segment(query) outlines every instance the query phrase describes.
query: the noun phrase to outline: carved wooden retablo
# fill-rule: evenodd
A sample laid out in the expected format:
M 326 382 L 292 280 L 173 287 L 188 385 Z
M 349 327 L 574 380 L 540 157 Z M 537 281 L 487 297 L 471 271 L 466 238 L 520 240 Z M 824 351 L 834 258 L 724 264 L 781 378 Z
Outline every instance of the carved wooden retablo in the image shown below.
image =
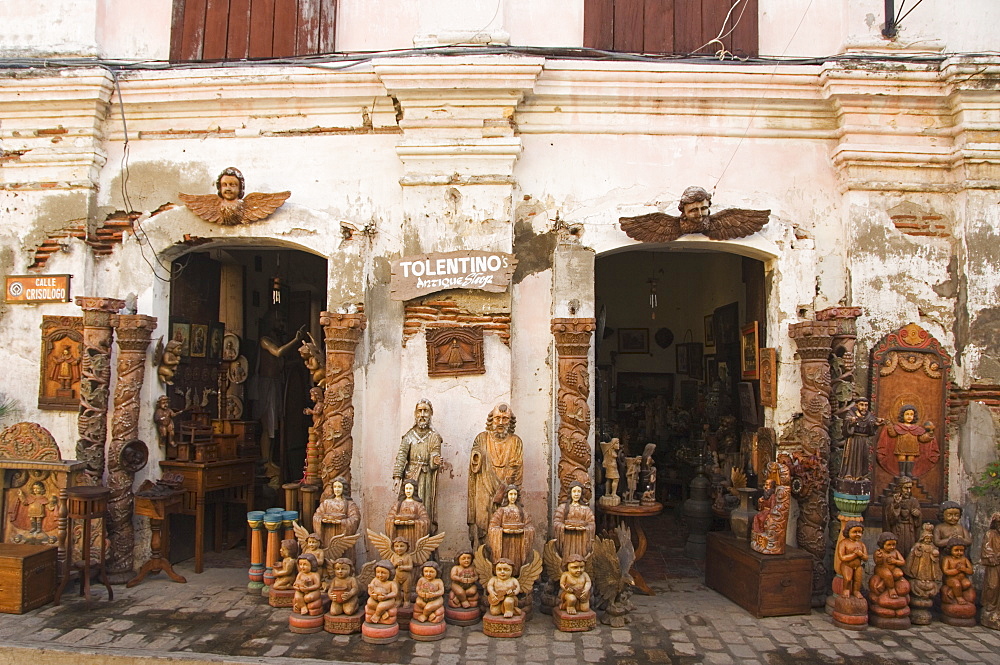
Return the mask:
M 913 479 L 912 494 L 919 500 L 926 520 L 936 517 L 937 507 L 945 497 L 945 460 L 947 456 L 947 442 L 945 438 L 945 403 L 951 358 L 945 353 L 936 339 L 916 324 L 910 324 L 884 337 L 872 351 L 872 410 L 887 423 L 878 437 L 874 453 L 872 500 L 868 515 L 882 518 L 881 500 L 890 496 L 897 486 L 899 477 L 908 476 Z
M 483 329 L 480 325 L 456 328 L 426 328 L 428 376 L 456 376 L 472 374 L 482 374 L 486 373 L 483 346 Z
M 80 384 L 83 349 L 83 318 L 67 316 L 42 316 L 42 334 L 41 367 L 38 404 L 39 409 L 55 409 L 78 410 L 80 403 Z

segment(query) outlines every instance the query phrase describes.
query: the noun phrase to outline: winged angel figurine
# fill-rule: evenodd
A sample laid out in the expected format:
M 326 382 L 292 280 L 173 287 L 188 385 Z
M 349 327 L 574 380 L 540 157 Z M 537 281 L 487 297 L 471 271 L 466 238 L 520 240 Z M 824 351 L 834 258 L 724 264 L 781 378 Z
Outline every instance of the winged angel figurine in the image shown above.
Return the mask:
M 399 584 L 403 607 L 410 606 L 414 582 L 414 570 L 420 571 L 422 564 L 427 561 L 444 540 L 445 532 L 424 536 L 417 540 L 413 552 L 409 551 L 409 545 L 405 538 L 399 537 L 392 539 L 384 534 L 377 533 L 369 529 L 366 533 L 378 552 L 381 559 L 390 561 L 395 568 L 395 581 Z M 363 568 L 360 578 L 364 580 L 366 586 L 374 572 L 377 562 L 368 562 Z
M 480 580 L 489 580 L 486 586 L 487 598 L 491 615 L 496 616 L 503 615 L 508 618 L 523 614 L 517 597 L 523 595 L 530 597 L 533 586 L 543 571 L 543 561 L 536 550 L 532 554 L 532 560 L 521 566 L 518 576 L 514 577 L 513 565 L 509 559 L 500 558 L 495 564 L 485 555 L 485 545 L 480 545 L 474 558 L 474 564 Z
M 633 217 L 621 217 L 619 221 L 621 227 L 629 237 L 644 242 L 670 242 L 685 234 L 701 233 L 713 240 L 726 240 L 748 236 L 761 230 L 768 221 L 771 210 L 727 209 L 715 214 L 710 214 L 711 196 L 703 187 L 691 186 L 685 190 L 677 206 L 681 213 L 679 217 L 660 212 L 655 212 Z
M 361 534 L 342 534 L 331 537 L 328 543 L 324 548 L 319 534 L 310 532 L 293 520 L 293 531 L 300 548 L 301 554 L 310 553 L 316 557 L 319 570 L 323 579 L 328 579 L 333 576 L 333 569 L 335 561 L 351 548 L 352 548 L 359 538 Z
M 249 193 L 244 198 L 245 182 L 242 173 L 233 166 L 222 171 L 216 180 L 217 195 L 192 195 L 180 193 L 179 198 L 192 212 L 205 221 L 227 226 L 247 224 L 265 219 L 281 206 L 290 197 L 290 191 L 271 193 Z

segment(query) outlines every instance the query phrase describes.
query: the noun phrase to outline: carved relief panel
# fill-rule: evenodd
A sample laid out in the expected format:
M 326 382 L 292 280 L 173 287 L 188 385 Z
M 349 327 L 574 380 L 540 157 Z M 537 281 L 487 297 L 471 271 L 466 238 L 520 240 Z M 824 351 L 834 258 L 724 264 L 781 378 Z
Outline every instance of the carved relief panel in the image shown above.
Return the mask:
M 59 316 L 43 316 L 42 325 L 42 338 L 38 408 L 46 409 L 78 410 L 80 405 L 80 391 L 81 361 L 83 350 L 83 317 Z
M 910 324 L 884 337 L 872 351 L 872 389 L 873 411 L 886 422 L 878 437 L 874 452 L 873 500 L 868 514 L 881 518 L 880 499 L 889 496 L 895 487 L 897 478 L 904 475 L 913 478 L 913 495 L 920 501 L 925 519 L 936 518 L 936 507 L 945 498 L 946 488 L 945 462 L 947 458 L 947 442 L 945 436 L 945 404 L 951 360 L 934 337 L 916 324 Z
M 485 373 L 483 346 L 483 328 L 478 326 L 442 328 L 426 328 L 426 338 L 429 376 L 454 376 Z

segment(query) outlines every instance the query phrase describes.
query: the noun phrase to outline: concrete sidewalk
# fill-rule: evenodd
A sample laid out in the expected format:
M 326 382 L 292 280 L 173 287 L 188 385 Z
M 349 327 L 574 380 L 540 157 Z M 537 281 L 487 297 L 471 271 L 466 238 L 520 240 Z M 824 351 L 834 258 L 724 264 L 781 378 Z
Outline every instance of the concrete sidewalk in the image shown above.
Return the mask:
M 478 627 L 449 627 L 445 640 L 425 644 L 403 637 L 393 645 L 374 646 L 364 643 L 359 636 L 297 635 L 287 631 L 288 609 L 270 608 L 263 597 L 246 592 L 246 568 L 214 567 L 197 576 L 189 563 L 176 567 L 190 582 L 181 585 L 155 574 L 133 589 L 115 587 L 115 600 L 108 603 L 103 586 L 96 589 L 97 598 L 87 603 L 74 594 L 64 595 L 62 607 L 47 606 L 25 615 L 0 615 L 0 665 L 152 665 L 166 661 L 193 663 L 293 663 L 307 665 L 312 661 L 381 663 L 499 665 L 526 663 L 637 665 L 648 663 L 694 664 L 782 665 L 792 663 L 833 663 L 879 665 L 898 663 L 1000 663 L 1000 633 L 980 627 L 960 629 L 937 623 L 904 631 L 868 630 L 858 633 L 836 629 L 824 613 L 758 620 L 693 577 L 651 580 L 657 596 L 634 596 L 633 624 L 619 630 L 601 625 L 594 632 L 573 634 L 554 631 L 550 617 L 536 611 L 519 640 L 487 639 Z

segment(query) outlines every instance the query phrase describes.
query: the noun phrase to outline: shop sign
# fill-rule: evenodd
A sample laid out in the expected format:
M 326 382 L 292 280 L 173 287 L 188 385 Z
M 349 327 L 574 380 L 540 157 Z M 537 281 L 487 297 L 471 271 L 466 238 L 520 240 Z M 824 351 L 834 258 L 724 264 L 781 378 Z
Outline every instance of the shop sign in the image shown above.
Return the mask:
M 395 300 L 408 300 L 439 291 L 451 289 L 471 289 L 499 293 L 507 290 L 518 260 L 509 253 L 470 250 L 403 257 L 392 262 L 390 287 L 391 298 Z
M 60 275 L 15 275 L 6 277 L 5 303 L 43 303 L 70 302 L 70 281 L 71 275 L 66 274 Z

